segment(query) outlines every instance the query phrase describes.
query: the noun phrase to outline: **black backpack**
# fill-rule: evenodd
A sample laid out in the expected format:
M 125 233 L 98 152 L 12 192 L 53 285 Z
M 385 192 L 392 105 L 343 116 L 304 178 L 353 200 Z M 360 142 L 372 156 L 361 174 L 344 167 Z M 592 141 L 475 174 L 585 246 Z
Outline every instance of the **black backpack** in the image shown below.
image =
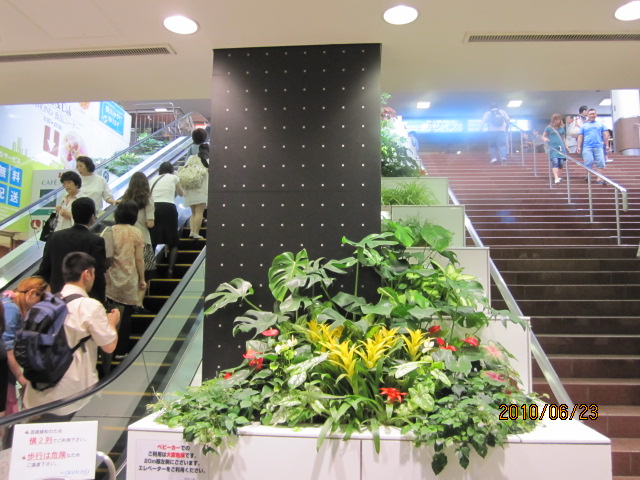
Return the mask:
M 52 387 L 60 381 L 72 363 L 74 352 L 89 339 L 90 335 L 82 339 L 72 348 L 68 346 L 64 324 L 68 312 L 67 304 L 83 295 L 75 294 L 63 298 L 58 294 L 54 295 L 45 292 L 43 298 L 28 311 L 26 320 L 22 322 L 21 328 L 16 332 L 14 354 L 18 363 L 23 369 L 23 374 L 36 390 L 42 391 Z
M 497 109 L 492 109 L 490 112 L 489 121 L 491 125 L 498 128 L 504 126 L 505 120 L 505 119 Z

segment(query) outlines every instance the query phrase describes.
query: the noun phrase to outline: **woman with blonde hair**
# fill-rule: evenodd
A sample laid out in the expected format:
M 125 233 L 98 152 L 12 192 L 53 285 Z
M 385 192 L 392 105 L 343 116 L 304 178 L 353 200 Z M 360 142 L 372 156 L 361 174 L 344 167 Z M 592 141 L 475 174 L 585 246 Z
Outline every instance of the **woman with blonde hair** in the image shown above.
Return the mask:
M 16 332 L 20 327 L 22 320 L 26 317 L 28 310 L 41 300 L 45 292 L 51 291 L 49 285 L 42 277 L 32 276 L 21 281 L 14 291 L 4 291 L 2 301 L 5 312 L 5 329 L 2 336 L 7 353 L 7 359 L 9 371 L 7 395 L 6 414 L 18 412 L 16 389 L 16 380 L 24 388 L 27 383 L 20 366 L 17 362 L 13 351 L 15 343 Z
M 555 184 L 559 184 L 563 179 L 559 176 L 559 171 L 563 168 L 566 155 L 568 150 L 565 141 L 565 127 L 560 114 L 554 113 L 551 117 L 550 124 L 546 126 L 542 136 L 542 140 L 547 143 L 547 147 L 548 156 L 550 161 Z

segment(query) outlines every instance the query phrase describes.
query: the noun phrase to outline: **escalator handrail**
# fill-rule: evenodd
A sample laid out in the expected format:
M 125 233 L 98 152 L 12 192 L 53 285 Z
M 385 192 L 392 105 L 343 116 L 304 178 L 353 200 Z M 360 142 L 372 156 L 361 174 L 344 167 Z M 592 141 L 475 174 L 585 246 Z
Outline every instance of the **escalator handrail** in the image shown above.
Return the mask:
M 0 230 L 4 230 L 9 225 L 21 216 L 29 212 L 37 204 L 45 204 L 57 198 L 59 194 L 63 191 L 63 187 L 60 186 L 23 208 L 15 212 L 11 215 L 0 222 Z M 96 170 L 104 167 L 116 160 L 121 156 L 128 153 L 149 139 L 147 137 L 134 144 L 124 150 L 118 152 L 108 159 L 102 162 L 96 166 Z M 196 112 L 191 112 L 186 114 L 152 134 L 153 135 L 160 133 L 166 129 L 172 128 L 179 122 L 190 116 Z
M 68 397 L 28 409 L 0 418 L 0 428 L 19 423 L 30 418 L 70 404 L 95 394 L 109 385 L 122 375 L 137 359 L 166 319 L 167 315 L 190 282 L 206 256 L 206 247 L 204 247 L 178 285 L 169 297 L 143 335 L 123 361 L 106 377 L 89 387 Z

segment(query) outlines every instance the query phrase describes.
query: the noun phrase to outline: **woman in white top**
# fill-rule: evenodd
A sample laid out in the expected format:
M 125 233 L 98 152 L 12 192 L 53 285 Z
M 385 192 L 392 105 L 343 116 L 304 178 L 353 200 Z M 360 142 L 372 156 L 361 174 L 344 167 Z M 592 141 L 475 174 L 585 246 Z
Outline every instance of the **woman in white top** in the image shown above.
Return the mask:
M 196 188 L 191 188 L 183 187 L 185 201 L 190 208 L 192 212 L 190 219 L 190 238 L 201 240 L 205 240 L 200 234 L 204 213 L 208 198 L 208 172 L 200 186 Z M 202 128 L 197 128 L 192 133 L 193 144 L 190 148 L 185 166 L 192 165 L 196 165 L 204 168 L 208 170 L 209 145 L 205 143 L 207 136 L 206 130 Z
M 56 207 L 56 210 L 58 214 L 58 220 L 54 231 L 57 231 L 69 228 L 74 225 L 74 223 L 71 212 L 71 206 L 74 200 L 80 196 L 81 196 L 80 189 L 82 185 L 82 181 L 80 175 L 73 171 L 65 171 L 60 175 L 60 180 L 66 192 L 61 201 Z
M 91 198 L 94 201 L 97 213 L 101 211 L 103 206 L 103 200 L 112 205 L 116 203 L 105 179 L 101 176 L 94 173 L 96 168 L 92 158 L 85 156 L 79 156 L 76 160 L 76 168 L 78 172 L 82 177 L 82 196 Z
M 159 168 L 159 176 L 151 182 L 152 198 L 155 209 L 155 223 L 154 228 L 150 231 L 152 243 L 154 249 L 159 244 L 165 244 L 165 250 L 168 250 L 169 264 L 167 273 L 168 277 L 172 277 L 177 256 L 178 234 L 178 214 L 175 202 L 175 198 L 176 194 L 182 196 L 184 193 L 182 189 L 177 176 L 173 174 L 174 170 L 173 165 L 169 162 L 163 162 Z

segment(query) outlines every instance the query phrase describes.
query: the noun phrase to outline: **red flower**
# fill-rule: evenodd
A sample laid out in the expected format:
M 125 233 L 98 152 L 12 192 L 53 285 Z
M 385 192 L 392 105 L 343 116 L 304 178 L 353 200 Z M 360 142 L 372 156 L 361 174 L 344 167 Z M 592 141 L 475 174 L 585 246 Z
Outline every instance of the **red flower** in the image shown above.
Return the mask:
M 477 348 L 479 344 L 479 342 L 477 338 L 473 337 L 468 337 L 462 340 L 463 342 L 473 346 Z
M 433 325 L 435 326 L 431 326 L 428 330 L 429 334 L 433 334 L 432 335 L 440 331 L 441 330 L 441 326 L 437 325 Z
M 263 363 L 264 359 L 262 358 L 254 358 L 249 361 L 249 366 L 253 366 L 257 369 L 255 370 L 261 370 Z
M 482 375 L 486 376 L 496 381 L 503 382 L 507 381 L 507 376 L 503 374 L 493 371 L 492 371 L 487 370 L 482 372 Z
M 256 355 L 258 352 L 255 351 L 251 349 L 248 349 L 244 355 L 243 353 L 243 358 L 248 359 L 254 359 Z
M 269 337 L 275 336 L 279 334 L 279 330 L 278 330 L 274 328 L 270 328 L 262 332 L 262 335 Z
M 230 378 L 231 378 L 232 374 L 231 372 L 227 372 L 225 373 L 223 378 L 226 380 Z
M 445 345 L 445 340 L 443 338 L 439 338 L 439 337 L 435 339 L 439 346 L 441 346 L 441 347 Z
M 455 346 L 451 345 L 445 345 L 447 346 L 442 346 L 441 349 L 445 349 L 453 351 L 455 351 L 458 349 Z
M 400 392 L 397 388 L 380 388 L 381 395 L 387 395 L 387 402 L 391 404 L 395 402 L 401 403 L 403 399 L 402 397 L 408 394 L 404 392 Z

